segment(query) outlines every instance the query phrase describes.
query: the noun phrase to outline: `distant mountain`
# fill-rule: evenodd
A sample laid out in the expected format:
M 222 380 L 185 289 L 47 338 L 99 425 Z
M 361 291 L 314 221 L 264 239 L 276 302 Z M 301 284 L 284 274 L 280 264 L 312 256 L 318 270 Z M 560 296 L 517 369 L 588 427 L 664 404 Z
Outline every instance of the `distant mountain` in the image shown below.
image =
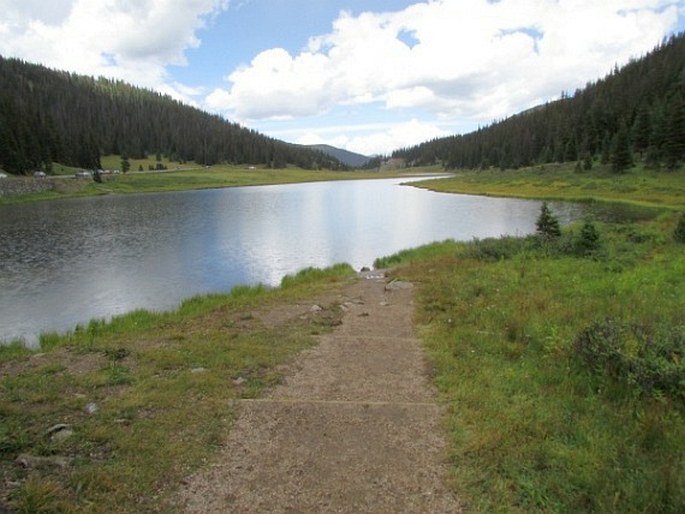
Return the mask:
M 308 148 L 318 151 L 335 158 L 344 164 L 350 167 L 357 168 L 363 167 L 371 161 L 371 157 L 366 156 L 328 145 L 320 144 L 318 145 L 304 145 Z
M 589 169 L 597 161 L 610 165 L 617 173 L 630 166 L 631 162 L 641 161 L 653 168 L 677 169 L 685 163 L 685 32 L 664 41 L 651 52 L 630 62 L 620 69 L 616 68 L 604 78 L 570 94 L 563 94 L 561 99 L 538 106 L 468 134 L 435 139 L 416 146 L 395 151 L 392 157 L 405 159 L 410 165 L 442 164 L 448 168 L 473 169 L 496 167 L 506 169 L 545 163 L 578 162 L 578 169 Z
M 311 169 L 325 168 L 338 169 L 343 165 L 334 158 L 319 151 L 273 139 L 214 115 L 181 103 L 168 96 L 117 81 L 74 74 L 0 56 L 0 167 L 11 173 L 20 174 L 42 169 L 49 173 L 53 162 L 76 167 L 95 169 L 100 167 L 100 156 L 112 154 L 140 158 L 150 155 L 163 155 L 174 161 L 192 161 L 206 165 L 221 163 L 248 164 L 261 164 L 275 168 L 282 168 L 289 164 Z

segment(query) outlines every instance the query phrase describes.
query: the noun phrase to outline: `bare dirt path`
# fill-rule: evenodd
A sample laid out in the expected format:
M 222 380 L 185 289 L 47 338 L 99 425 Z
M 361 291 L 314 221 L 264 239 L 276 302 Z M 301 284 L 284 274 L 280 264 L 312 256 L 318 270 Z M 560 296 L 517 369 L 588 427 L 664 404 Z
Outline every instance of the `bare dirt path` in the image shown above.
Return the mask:
M 409 284 L 387 282 L 383 272 L 370 272 L 344 291 L 342 301 L 345 312 L 342 325 L 320 339 L 320 344 L 300 355 L 287 379 L 262 400 L 241 400 L 238 418 L 227 438 L 222 455 L 215 465 L 190 478 L 181 492 L 179 502 L 186 513 L 320 513 L 391 513 L 410 512 L 451 513 L 460 511 L 459 503 L 447 488 L 446 441 L 440 422 L 442 412 L 428 378 L 424 358 L 412 326 L 413 292 Z

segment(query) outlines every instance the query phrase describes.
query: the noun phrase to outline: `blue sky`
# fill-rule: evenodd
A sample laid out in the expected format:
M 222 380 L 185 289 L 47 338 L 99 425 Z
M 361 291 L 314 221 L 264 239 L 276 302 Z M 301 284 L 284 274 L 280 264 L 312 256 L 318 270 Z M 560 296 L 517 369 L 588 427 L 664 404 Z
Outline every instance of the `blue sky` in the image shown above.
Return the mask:
M 0 54 L 61 69 L 116 78 L 158 91 L 280 139 L 301 143 L 327 143 L 371 156 L 436 137 L 468 131 L 559 96 L 562 90 L 571 91 L 605 75 L 610 69 L 652 49 L 664 37 L 685 29 L 685 0 L 301 0 L 42 0 L 0 0 Z

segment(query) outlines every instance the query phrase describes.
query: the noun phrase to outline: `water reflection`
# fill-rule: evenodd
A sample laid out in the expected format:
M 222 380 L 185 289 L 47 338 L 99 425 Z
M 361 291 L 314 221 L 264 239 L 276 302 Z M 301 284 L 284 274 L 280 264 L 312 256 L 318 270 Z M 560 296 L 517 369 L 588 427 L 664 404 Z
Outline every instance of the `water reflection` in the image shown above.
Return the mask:
M 437 240 L 452 238 L 460 240 L 533 232 L 540 202 L 444 194 L 399 185 L 400 180 L 377 180 L 271 186 L 173 193 L 114 196 L 1 207 L 0 218 L 0 340 L 22 337 L 32 342 L 40 331 L 72 329 L 76 323 L 123 313 L 136 308 L 169 309 L 193 294 L 226 291 L 238 284 L 278 284 L 283 276 L 308 266 L 324 266 L 346 261 L 355 267 L 370 266 L 376 257 Z M 563 222 L 583 216 L 580 206 L 554 205 Z

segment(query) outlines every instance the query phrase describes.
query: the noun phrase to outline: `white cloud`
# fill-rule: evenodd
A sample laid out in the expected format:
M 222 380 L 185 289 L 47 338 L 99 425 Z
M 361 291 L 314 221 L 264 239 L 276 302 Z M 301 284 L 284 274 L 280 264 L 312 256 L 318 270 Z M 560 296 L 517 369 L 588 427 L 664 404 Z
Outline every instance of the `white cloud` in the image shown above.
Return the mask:
M 280 137 L 288 136 L 299 144 L 326 144 L 369 156 L 380 154 L 385 155 L 389 154 L 395 149 L 416 144 L 415 143 L 449 135 L 449 132 L 431 123 L 422 122 L 414 119 L 407 122 L 392 124 L 374 124 L 354 126 L 330 127 L 319 129 L 312 128 L 304 129 L 295 134 L 281 133 Z
M 207 18 L 228 7 L 228 0 L 51 0 L 47 2 L 40 0 L 0 0 L 0 8 L 4 21 L 0 21 L 0 53 L 6 56 L 14 56 L 56 68 L 92 75 L 101 75 L 125 80 L 138 85 L 164 90 L 179 99 L 187 99 L 181 85 L 168 84 L 167 66 L 186 64 L 185 50 L 200 45 L 194 31 L 204 26 Z
M 311 39 L 306 49 L 294 56 L 279 47 L 258 54 L 250 64 L 234 71 L 228 77 L 229 87 L 216 90 L 207 98 L 207 106 L 241 120 L 253 120 L 318 115 L 329 111 L 338 105 L 368 104 L 381 101 L 387 109 L 421 109 L 445 119 L 469 118 L 474 120 L 487 121 L 508 115 L 555 96 L 563 89 L 573 89 L 602 76 L 616 63 L 620 64 L 653 48 L 677 23 L 682 0 L 501 0 L 433 0 L 390 13 L 364 13 L 356 17 L 342 11 L 330 33 Z

